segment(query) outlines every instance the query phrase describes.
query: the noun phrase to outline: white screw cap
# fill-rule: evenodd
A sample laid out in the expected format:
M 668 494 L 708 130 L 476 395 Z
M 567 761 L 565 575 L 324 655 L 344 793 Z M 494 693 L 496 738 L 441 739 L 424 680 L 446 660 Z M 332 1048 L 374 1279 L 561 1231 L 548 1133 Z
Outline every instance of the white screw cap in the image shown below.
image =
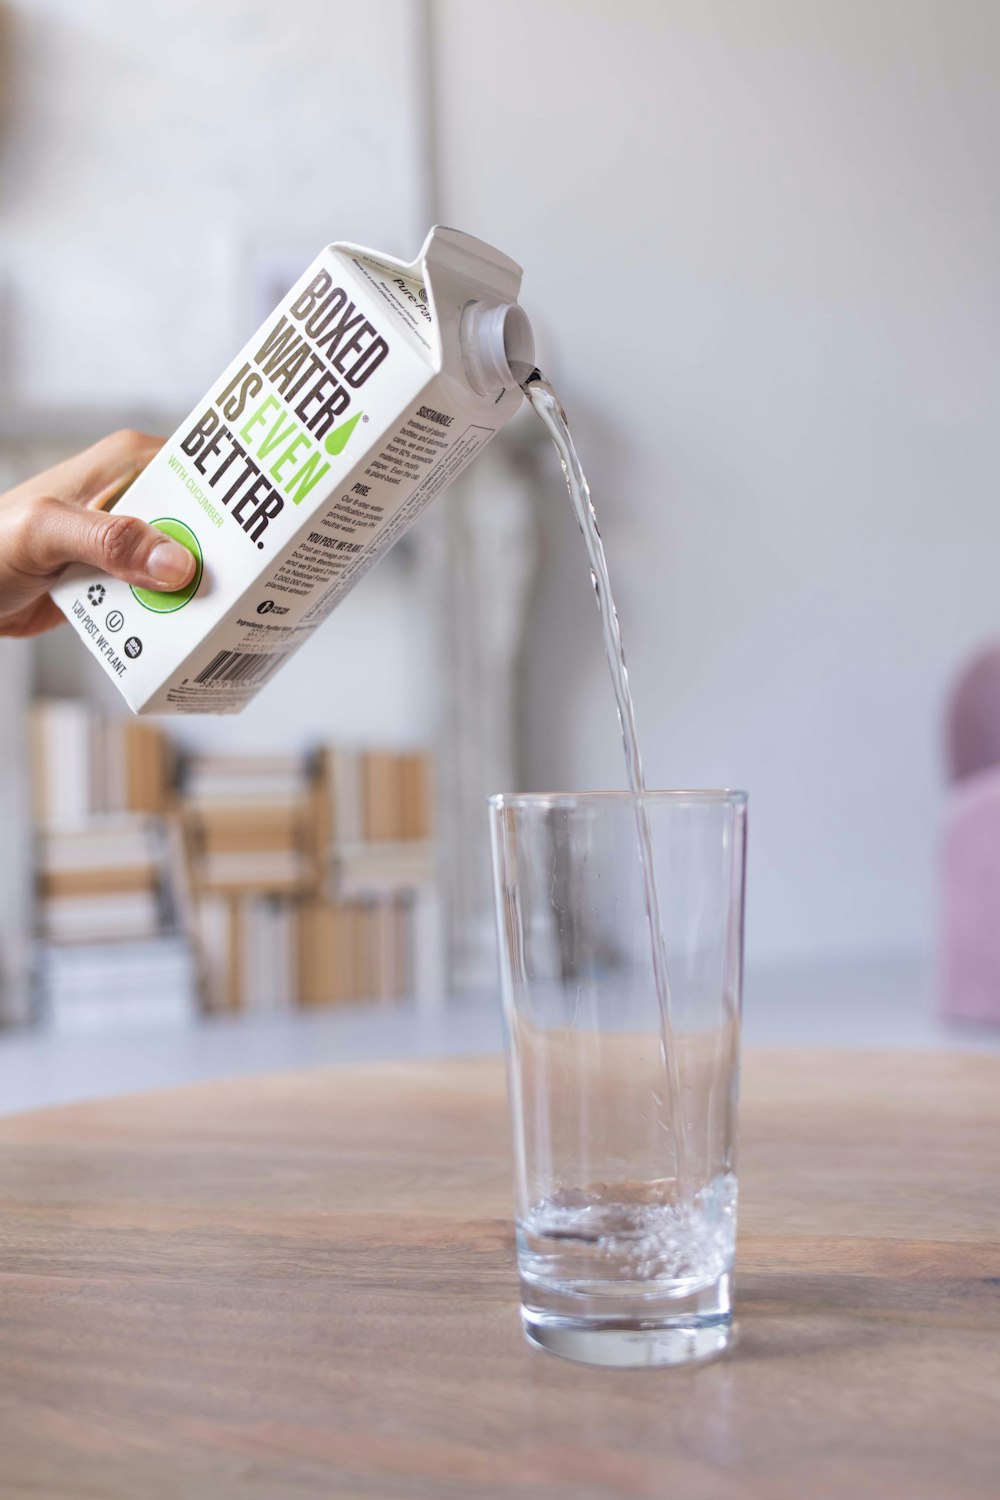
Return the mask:
M 506 387 L 515 386 L 534 366 L 534 340 L 531 325 L 523 309 L 516 303 L 491 306 L 474 300 L 463 309 L 460 325 L 460 345 L 467 376 L 474 390 L 482 396 L 496 396 Z M 524 367 L 520 374 L 514 367 Z

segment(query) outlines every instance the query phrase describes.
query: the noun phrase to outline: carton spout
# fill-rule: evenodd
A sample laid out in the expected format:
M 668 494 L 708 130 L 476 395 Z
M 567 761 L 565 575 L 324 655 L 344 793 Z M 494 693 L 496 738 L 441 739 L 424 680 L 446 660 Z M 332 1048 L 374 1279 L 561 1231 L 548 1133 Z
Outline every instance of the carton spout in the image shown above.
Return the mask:
M 470 301 L 463 310 L 460 327 L 460 343 L 466 374 L 474 390 L 484 396 L 500 394 L 504 389 L 520 384 L 534 363 L 534 339 L 531 325 L 523 309 L 516 302 L 491 306 L 479 301 Z

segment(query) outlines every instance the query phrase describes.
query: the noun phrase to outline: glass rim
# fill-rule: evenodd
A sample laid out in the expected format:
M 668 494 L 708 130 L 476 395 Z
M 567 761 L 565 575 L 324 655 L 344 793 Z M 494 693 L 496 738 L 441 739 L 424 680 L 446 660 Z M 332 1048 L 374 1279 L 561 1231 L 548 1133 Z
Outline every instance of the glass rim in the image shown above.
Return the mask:
M 716 806 L 747 807 L 748 795 L 745 791 L 726 788 L 703 789 L 648 789 L 639 794 L 628 790 L 564 791 L 544 793 L 494 793 L 487 798 L 488 805 L 492 810 L 499 811 L 510 808 L 541 810 L 605 802 L 616 806 L 645 804 L 680 805 L 686 804 Z

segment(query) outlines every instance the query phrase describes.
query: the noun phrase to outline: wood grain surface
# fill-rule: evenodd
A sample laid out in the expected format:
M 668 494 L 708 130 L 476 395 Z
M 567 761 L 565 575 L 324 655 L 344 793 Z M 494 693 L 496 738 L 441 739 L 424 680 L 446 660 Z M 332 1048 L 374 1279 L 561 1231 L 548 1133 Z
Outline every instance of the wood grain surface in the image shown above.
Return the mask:
M 529 1350 L 520 1333 L 512 1242 L 507 1134 L 501 1065 L 494 1060 L 334 1069 L 212 1084 L 12 1117 L 0 1122 L 0 1495 L 5 1500 L 264 1500 L 481 1497 L 485 1500 L 599 1500 L 614 1496 L 709 1500 L 855 1500 L 859 1497 L 953 1500 L 1000 1495 L 1000 1058 L 784 1052 L 749 1057 L 744 1082 L 736 1352 L 715 1364 L 670 1371 L 593 1371 Z

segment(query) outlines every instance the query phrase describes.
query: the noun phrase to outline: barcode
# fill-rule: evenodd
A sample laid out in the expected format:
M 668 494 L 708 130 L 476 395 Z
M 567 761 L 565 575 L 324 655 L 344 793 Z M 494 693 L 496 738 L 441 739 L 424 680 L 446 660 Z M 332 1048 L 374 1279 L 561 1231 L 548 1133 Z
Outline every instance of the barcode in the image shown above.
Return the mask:
M 254 683 L 266 678 L 278 667 L 288 654 L 287 652 L 273 653 L 243 652 L 222 649 L 194 679 L 197 684 L 216 683 Z

